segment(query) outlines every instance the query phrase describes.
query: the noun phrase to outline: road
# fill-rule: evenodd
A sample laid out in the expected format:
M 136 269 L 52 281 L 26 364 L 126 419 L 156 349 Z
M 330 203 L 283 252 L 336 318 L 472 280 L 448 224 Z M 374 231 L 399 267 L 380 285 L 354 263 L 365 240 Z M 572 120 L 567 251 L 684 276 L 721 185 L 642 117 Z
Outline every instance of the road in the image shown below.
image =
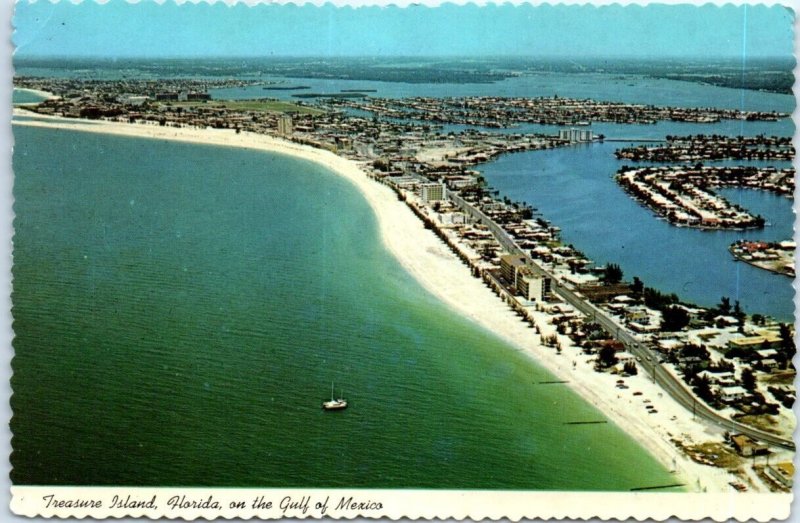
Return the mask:
M 572 291 L 562 285 L 554 278 L 553 290 L 578 310 L 590 317 L 625 345 L 630 352 L 639 359 L 639 366 L 676 401 L 699 417 L 715 424 L 727 430 L 743 434 L 771 445 L 794 451 L 795 447 L 793 441 L 729 419 L 717 413 L 696 397 L 679 378 L 670 373 L 661 365 L 658 355 L 634 337 L 632 333 L 620 325 L 604 311 L 578 296 Z
M 540 265 L 518 246 L 512 237 L 489 217 L 456 194 L 448 190 L 446 195 L 465 212 L 488 227 L 501 245 L 511 253 L 525 255 L 526 261 L 540 273 L 551 279 L 553 285 L 552 289 L 568 303 L 597 323 L 624 344 L 631 353 L 638 358 L 640 367 L 666 392 L 676 401 L 695 415 L 726 430 L 744 434 L 753 439 L 759 440 L 770 445 L 794 451 L 796 446 L 793 441 L 729 419 L 717 413 L 696 397 L 681 379 L 668 372 L 661 364 L 658 355 L 640 341 L 627 329 L 618 323 L 607 313 L 562 284 L 558 278 Z

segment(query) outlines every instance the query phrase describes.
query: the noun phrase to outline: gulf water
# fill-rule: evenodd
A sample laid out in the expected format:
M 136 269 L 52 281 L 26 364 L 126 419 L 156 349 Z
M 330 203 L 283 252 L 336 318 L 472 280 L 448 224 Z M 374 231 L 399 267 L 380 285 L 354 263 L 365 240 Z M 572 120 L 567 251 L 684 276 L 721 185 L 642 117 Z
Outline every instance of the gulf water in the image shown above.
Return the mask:
M 381 246 L 372 210 L 352 186 L 320 166 L 292 158 L 260 152 L 15 126 L 14 348 L 12 481 L 16 484 L 164 485 L 291 487 L 415 487 L 620 490 L 673 483 L 676 479 L 613 424 L 564 425 L 569 422 L 604 420 L 601 414 L 560 384 L 540 384 L 554 378 L 504 342 L 460 317 L 422 289 Z M 330 396 L 331 382 L 351 403 L 345 412 L 323 412 L 319 405 Z

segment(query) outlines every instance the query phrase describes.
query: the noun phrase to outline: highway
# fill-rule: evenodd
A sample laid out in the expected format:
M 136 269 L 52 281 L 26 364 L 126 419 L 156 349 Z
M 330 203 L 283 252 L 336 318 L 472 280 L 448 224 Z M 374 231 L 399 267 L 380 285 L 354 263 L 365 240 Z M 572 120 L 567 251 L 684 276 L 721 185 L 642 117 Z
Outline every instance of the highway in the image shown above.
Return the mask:
M 744 434 L 753 439 L 761 441 L 769 445 L 795 451 L 795 445 L 793 441 L 742 423 L 731 420 L 717 413 L 696 397 L 681 379 L 668 372 L 661 364 L 659 356 L 641 342 L 627 329 L 615 321 L 610 314 L 596 306 L 561 283 L 560 279 L 542 267 L 520 248 L 509 234 L 480 210 L 464 200 L 458 195 L 448 190 L 446 195 L 465 212 L 488 227 L 501 245 L 511 253 L 523 255 L 531 266 L 541 274 L 551 279 L 553 291 L 578 310 L 597 323 L 626 346 L 627 350 L 637 357 L 640 367 L 677 402 L 696 416 L 732 432 Z

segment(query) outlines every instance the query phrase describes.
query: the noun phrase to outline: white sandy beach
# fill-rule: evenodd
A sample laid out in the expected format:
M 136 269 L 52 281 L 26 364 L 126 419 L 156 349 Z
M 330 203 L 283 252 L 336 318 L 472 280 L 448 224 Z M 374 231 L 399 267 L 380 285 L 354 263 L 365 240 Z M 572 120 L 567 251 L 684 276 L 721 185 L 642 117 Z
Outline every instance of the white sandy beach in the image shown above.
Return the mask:
M 254 149 L 291 155 L 322 164 L 351 182 L 358 188 L 375 212 L 384 244 L 410 274 L 428 290 L 456 311 L 505 340 L 561 379 L 569 382 L 569 387 L 597 408 L 671 470 L 676 470 L 676 483 L 685 483 L 687 489 L 695 491 L 728 492 L 732 490 L 728 483 L 738 479 L 721 469 L 697 464 L 688 459 L 668 441 L 673 436 L 688 442 L 720 441 L 721 431 L 692 420 L 692 414 L 681 407 L 642 375 L 625 379 L 630 389 L 621 390 L 614 387 L 617 376 L 595 372 L 586 361 L 589 357 L 567 347 L 561 354 L 540 344 L 539 336 L 468 270 L 432 232 L 426 230 L 423 225 L 389 188 L 368 178 L 356 163 L 329 152 L 262 135 L 224 130 L 161 127 L 156 125 L 97 122 L 88 123 L 61 118 L 38 117 L 34 120 L 16 121 L 16 125 L 69 129 L 90 132 Z M 555 332 L 542 312 L 536 318 L 544 333 Z M 647 414 L 643 404 L 645 398 L 658 408 L 658 414 Z M 15 116 L 29 113 L 15 109 Z M 641 391 L 641 395 L 634 396 L 633 391 Z

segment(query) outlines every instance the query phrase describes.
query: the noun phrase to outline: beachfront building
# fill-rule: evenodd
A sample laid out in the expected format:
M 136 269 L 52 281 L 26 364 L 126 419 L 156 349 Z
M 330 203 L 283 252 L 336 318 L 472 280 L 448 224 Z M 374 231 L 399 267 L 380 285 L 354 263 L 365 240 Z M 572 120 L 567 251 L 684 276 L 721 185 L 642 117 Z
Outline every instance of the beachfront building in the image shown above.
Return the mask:
M 500 269 L 501 275 L 506 282 L 510 284 L 510 286 L 516 288 L 518 271 L 527 267 L 527 263 L 525 257 L 521 255 L 508 255 L 500 256 Z
M 545 301 L 552 295 L 552 282 L 550 278 L 539 274 L 535 274 L 531 266 L 528 265 L 526 258 L 522 255 L 505 255 L 500 258 L 500 270 L 502 278 L 522 297 L 526 300 L 531 301 Z
M 779 332 L 765 329 L 760 331 L 756 334 L 751 336 L 745 336 L 734 338 L 728 341 L 728 349 L 745 349 L 754 350 L 779 347 L 782 341 Z
M 517 277 L 516 288 L 520 295 L 529 301 L 545 301 L 550 297 L 552 290 L 552 283 L 550 278 L 540 275 L 534 275 L 530 268 L 526 267 L 520 271 Z
M 445 185 L 439 183 L 424 183 L 420 184 L 420 197 L 425 202 L 441 201 L 446 199 Z
M 278 134 L 285 136 L 291 135 L 293 132 L 293 124 L 292 117 L 288 115 L 281 115 L 278 119 L 277 126 Z

